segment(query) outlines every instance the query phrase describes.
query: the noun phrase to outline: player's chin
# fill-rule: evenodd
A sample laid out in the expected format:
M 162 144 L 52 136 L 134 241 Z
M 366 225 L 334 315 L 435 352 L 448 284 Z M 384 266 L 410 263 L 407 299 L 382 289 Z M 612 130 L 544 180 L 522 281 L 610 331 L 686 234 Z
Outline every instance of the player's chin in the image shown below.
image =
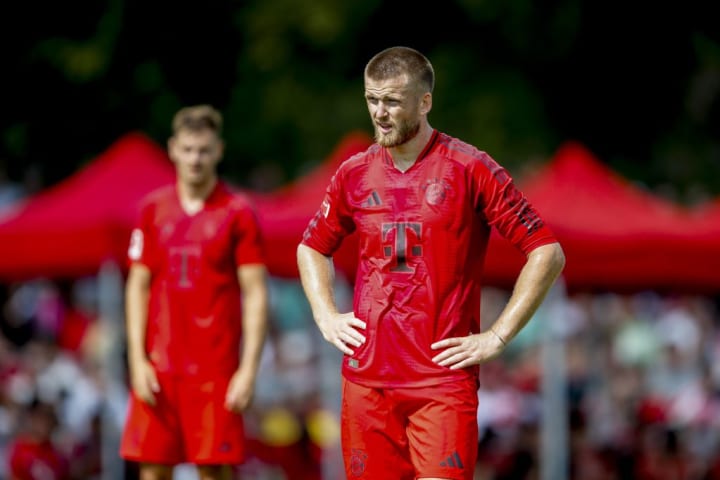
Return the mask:
M 390 148 L 396 146 L 396 142 L 391 138 L 389 136 L 385 136 L 377 135 L 376 138 L 376 143 L 381 146 L 386 148 Z
M 193 186 L 198 187 L 202 186 L 206 184 L 208 180 L 208 176 L 202 173 L 194 173 L 186 177 L 188 184 Z
M 376 143 L 382 146 L 386 146 L 389 144 L 393 143 L 393 130 L 389 128 L 383 128 L 376 126 L 375 129 L 375 139 Z

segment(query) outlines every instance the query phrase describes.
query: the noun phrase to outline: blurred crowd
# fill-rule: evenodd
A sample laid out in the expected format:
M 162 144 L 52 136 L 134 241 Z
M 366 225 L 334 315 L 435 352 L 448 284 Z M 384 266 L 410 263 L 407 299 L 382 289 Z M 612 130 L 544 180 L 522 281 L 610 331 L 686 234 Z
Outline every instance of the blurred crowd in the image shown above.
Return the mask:
M 603 293 L 571 295 L 541 318 L 535 317 L 511 345 L 505 355 L 482 369 L 481 378 L 479 424 L 483 433 L 479 447 L 478 478 L 496 479 L 537 478 L 541 469 L 540 448 L 543 390 L 542 386 L 543 348 L 562 348 L 563 363 L 550 366 L 564 371 L 569 470 L 568 478 L 587 480 L 617 479 L 660 480 L 680 479 L 707 480 L 720 478 L 720 323 L 716 299 L 701 296 L 671 295 L 643 292 L 630 295 Z M 494 309 L 503 304 L 506 292 L 486 292 L 486 298 L 494 297 Z
M 114 400 L 105 395 L 108 383 L 103 373 L 99 347 L 104 343 L 93 340 L 99 326 L 92 281 L 58 283 L 42 280 L 3 287 L 2 315 L 0 319 L 0 452 L 4 461 L 0 463 L 0 478 L 93 478 L 99 475 L 101 466 L 100 442 L 103 408 Z
M 565 428 L 568 441 L 549 450 L 568 458 L 570 479 L 705 480 L 720 478 L 720 316 L 716 298 L 642 292 L 630 294 L 574 293 L 553 302 L 554 307 L 542 309 L 500 357 L 482 367 L 478 423 L 481 434 L 476 479 L 538 479 L 543 467 L 541 439 L 544 428 Z M 98 308 L 98 278 L 69 281 L 37 280 L 0 287 L 0 478 L 39 479 L 99 479 L 107 468 L 123 473 L 119 478 L 135 478 L 134 466 L 118 460 L 115 443 L 124 419 L 127 393 L 124 356 L 114 346 L 123 343 L 122 326 L 111 326 Z M 322 340 L 311 319 L 309 308 L 297 280 L 272 278 L 271 283 L 271 329 L 265 349 L 253 406 L 246 416 L 250 457 L 239 473 L 257 480 L 314 480 L 343 478 L 339 446 L 340 353 Z M 544 367 L 561 374 L 565 416 L 559 425 L 549 425 L 542 402 L 548 394 L 543 378 Z M 507 291 L 485 288 L 482 314 L 487 326 L 507 301 Z M 347 284 L 338 284 L 339 303 L 349 309 L 351 291 Z M 543 352 L 551 347 L 562 354 L 550 365 Z M 179 469 L 177 477 L 192 479 L 194 471 Z

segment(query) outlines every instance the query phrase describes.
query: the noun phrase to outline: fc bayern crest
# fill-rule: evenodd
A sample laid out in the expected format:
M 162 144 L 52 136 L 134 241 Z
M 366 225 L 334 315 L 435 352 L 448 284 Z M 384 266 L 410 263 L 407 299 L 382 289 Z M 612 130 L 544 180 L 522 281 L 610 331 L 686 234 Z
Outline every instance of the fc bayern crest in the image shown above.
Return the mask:
M 351 449 L 350 467 L 351 471 L 354 476 L 360 476 L 364 473 L 365 469 L 365 463 L 367 459 L 367 454 L 363 450 L 359 449 Z
M 448 193 L 449 187 L 444 181 L 437 179 L 431 179 L 423 187 L 425 194 L 425 201 L 431 205 L 439 205 L 443 203 Z

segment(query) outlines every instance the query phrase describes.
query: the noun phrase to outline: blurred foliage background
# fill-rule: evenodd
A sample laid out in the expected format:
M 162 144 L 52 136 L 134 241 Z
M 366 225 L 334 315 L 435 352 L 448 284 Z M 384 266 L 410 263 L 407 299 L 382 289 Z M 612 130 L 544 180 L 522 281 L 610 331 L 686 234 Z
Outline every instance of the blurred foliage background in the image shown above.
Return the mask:
M 379 50 L 396 44 L 417 47 L 434 63 L 437 79 L 431 125 L 487 151 L 516 175 L 548 160 L 564 140 L 580 140 L 609 166 L 639 184 L 682 203 L 694 204 L 720 194 L 720 37 L 714 3 L 690 0 L 665 4 L 611 0 L 447 0 L 441 3 L 393 2 L 374 0 L 268 0 L 187 2 L 122 0 L 77 0 L 70 4 L 59 2 L 12 2 L 2 14 L 3 83 L 0 158 L 11 180 L 21 181 L 31 175 L 46 187 L 70 175 L 128 131 L 140 130 L 162 144 L 168 138 L 171 115 L 182 105 L 211 102 L 225 114 L 227 151 L 222 173 L 237 184 L 262 189 L 292 180 L 327 156 L 344 134 L 354 130 L 372 131 L 363 98 L 362 71 L 367 60 Z

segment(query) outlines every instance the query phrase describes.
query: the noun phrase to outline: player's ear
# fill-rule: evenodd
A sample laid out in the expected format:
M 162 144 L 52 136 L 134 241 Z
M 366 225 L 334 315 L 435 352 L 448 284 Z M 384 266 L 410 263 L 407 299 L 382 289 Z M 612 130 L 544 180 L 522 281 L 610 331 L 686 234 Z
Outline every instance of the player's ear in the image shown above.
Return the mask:
M 432 105 L 432 95 L 430 92 L 426 92 L 421 96 L 420 107 L 420 113 L 423 115 L 427 115 L 431 111 Z

